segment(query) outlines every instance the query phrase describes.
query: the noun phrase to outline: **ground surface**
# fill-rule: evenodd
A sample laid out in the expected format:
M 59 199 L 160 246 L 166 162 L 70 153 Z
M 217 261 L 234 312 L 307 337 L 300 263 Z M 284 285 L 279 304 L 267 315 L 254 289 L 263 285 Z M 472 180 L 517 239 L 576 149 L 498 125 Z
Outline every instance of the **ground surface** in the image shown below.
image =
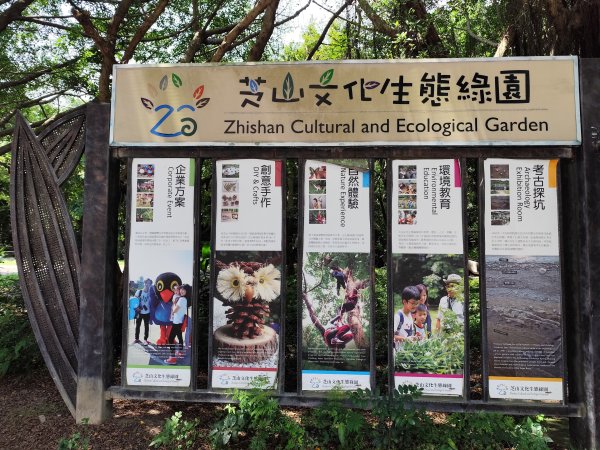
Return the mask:
M 83 433 L 88 435 L 91 449 L 123 450 L 128 449 L 147 449 L 154 436 L 161 430 L 165 420 L 170 417 L 177 411 L 182 411 L 184 419 L 201 418 L 201 426 L 206 435 L 210 426 L 218 416 L 221 406 L 200 404 L 189 405 L 174 402 L 136 401 L 118 400 L 114 402 L 113 418 L 98 426 L 77 426 L 61 398 L 51 378 L 44 369 L 25 378 L 8 376 L 0 380 L 0 449 L 5 450 L 30 449 L 34 450 L 57 449 L 59 441 L 63 438 L 71 438 L 74 433 Z M 197 448 L 209 448 L 207 443 Z
M 148 449 L 151 441 L 161 430 L 166 419 L 171 417 L 177 411 L 183 411 L 183 419 L 200 418 L 202 437 L 197 449 L 209 449 L 208 441 L 206 437 L 212 424 L 219 418 L 222 406 L 210 404 L 187 404 L 175 402 L 141 401 L 132 401 L 118 400 L 114 401 L 113 417 L 100 426 L 85 426 L 77 425 L 64 404 L 51 378 L 45 370 L 40 371 L 25 377 L 8 376 L 0 380 L 0 450 L 19 450 L 23 449 L 42 450 L 56 450 L 60 440 L 72 438 L 75 433 L 81 433 L 89 437 L 90 450 L 121 450 Z M 553 450 L 562 450 L 568 448 L 568 422 L 565 418 L 550 422 L 551 434 L 555 442 L 552 446 Z

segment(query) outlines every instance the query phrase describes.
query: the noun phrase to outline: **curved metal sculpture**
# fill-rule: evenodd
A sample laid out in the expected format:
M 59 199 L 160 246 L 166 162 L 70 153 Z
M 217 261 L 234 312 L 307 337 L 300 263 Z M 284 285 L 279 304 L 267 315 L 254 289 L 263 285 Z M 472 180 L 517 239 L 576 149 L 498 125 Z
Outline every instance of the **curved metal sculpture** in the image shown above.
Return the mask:
M 21 287 L 36 340 L 53 379 L 70 411 L 74 416 L 76 399 L 80 291 L 79 287 L 80 257 L 66 203 L 59 185 L 68 177 L 77 164 L 83 150 L 85 117 L 82 112 L 66 117 L 37 137 L 21 116 L 17 115 L 15 132 L 11 148 L 12 153 L 10 194 L 11 200 L 11 223 L 15 255 L 19 271 Z
M 83 109 L 79 109 L 72 112 L 55 122 L 43 131 L 37 138 L 47 152 L 48 158 L 57 176 L 59 185 L 62 185 L 69 177 L 79 162 L 85 146 L 85 113 Z

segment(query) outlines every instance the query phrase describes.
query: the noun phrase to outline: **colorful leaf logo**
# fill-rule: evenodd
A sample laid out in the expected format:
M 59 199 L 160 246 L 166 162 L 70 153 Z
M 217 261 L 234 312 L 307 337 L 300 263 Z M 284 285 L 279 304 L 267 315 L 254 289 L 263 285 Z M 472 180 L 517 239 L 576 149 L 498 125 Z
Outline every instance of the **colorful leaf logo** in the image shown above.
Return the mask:
M 210 99 L 211 98 L 205 98 L 197 101 L 196 104 L 197 109 L 200 109 L 204 107 L 209 103 Z
M 249 87 L 250 87 L 252 93 L 257 93 L 259 89 L 259 85 L 258 84 L 255 80 L 251 79 L 249 83 Z
M 320 83 L 323 87 L 324 86 L 330 83 L 333 77 L 334 71 L 334 69 L 329 69 L 322 74 L 320 78 Z
M 172 75 L 172 79 L 174 86 L 178 88 L 182 86 L 182 81 L 180 77 L 177 74 L 173 73 Z
M 159 84 L 160 89 L 164 91 L 165 90 L 167 89 L 168 85 L 168 78 L 166 74 L 161 80 Z
M 141 101 L 144 107 L 151 110 L 152 109 L 154 108 L 154 105 L 152 101 L 146 98 L 141 98 Z
M 290 73 L 288 72 L 284 80 L 283 85 L 283 95 L 286 100 L 290 100 L 292 98 L 294 90 L 294 86 L 293 79 Z
M 204 85 L 200 85 L 194 90 L 193 95 L 194 99 L 198 100 L 202 97 L 204 90 Z
M 365 84 L 365 88 L 371 90 L 369 89 L 374 89 L 378 87 L 380 84 L 379 82 L 375 81 L 370 81 L 366 83 Z

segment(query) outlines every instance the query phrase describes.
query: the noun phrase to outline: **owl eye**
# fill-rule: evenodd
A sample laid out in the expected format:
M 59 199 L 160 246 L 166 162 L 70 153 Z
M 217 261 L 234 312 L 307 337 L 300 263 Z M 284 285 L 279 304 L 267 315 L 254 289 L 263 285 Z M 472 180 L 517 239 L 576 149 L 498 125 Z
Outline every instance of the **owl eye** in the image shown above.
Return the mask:
M 176 287 L 177 289 L 178 284 L 177 281 L 173 281 L 170 286 L 171 291 L 174 291 Z
M 232 282 L 232 286 L 234 287 L 238 287 L 240 284 L 238 279 L 233 279 Z
M 156 283 L 156 288 L 160 293 L 164 288 L 164 282 L 161 280 Z

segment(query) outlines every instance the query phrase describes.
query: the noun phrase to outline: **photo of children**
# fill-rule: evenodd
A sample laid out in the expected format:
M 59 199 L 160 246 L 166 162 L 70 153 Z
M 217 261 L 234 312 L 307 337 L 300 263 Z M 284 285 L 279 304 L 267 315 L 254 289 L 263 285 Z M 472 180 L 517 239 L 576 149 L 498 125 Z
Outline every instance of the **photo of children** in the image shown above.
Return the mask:
M 417 207 L 417 196 L 415 195 L 407 195 L 405 196 L 399 196 L 398 201 L 398 205 L 399 209 L 403 210 L 408 209 L 416 209 Z
M 143 179 L 143 178 L 137 180 L 137 192 L 153 192 L 154 190 L 154 180 L 152 179 Z
M 157 366 L 172 365 L 189 366 L 191 362 L 191 301 L 192 287 L 188 284 L 183 284 L 180 277 L 172 272 L 163 272 L 152 278 L 143 275 L 129 282 L 129 291 L 131 296 L 138 299 L 137 306 L 134 310 L 135 314 L 130 320 L 127 327 L 128 342 L 127 365 L 144 365 Z
M 398 224 L 404 224 L 409 225 L 416 224 L 417 222 L 417 211 L 415 210 L 401 210 L 400 209 L 399 214 Z
M 416 181 L 410 181 L 400 180 L 399 185 L 399 194 L 402 195 L 416 195 L 417 193 L 417 185 Z
M 436 374 L 455 374 L 463 372 L 464 362 L 464 299 L 463 260 L 462 255 L 431 255 L 408 254 L 393 256 L 394 273 L 392 279 L 394 296 L 393 339 L 394 350 L 395 372 L 431 373 Z
M 138 193 L 136 196 L 136 207 L 153 207 L 154 198 L 154 194 L 152 193 Z
M 155 168 L 154 164 L 138 164 L 137 167 L 137 175 L 138 179 L 146 178 L 150 178 L 154 177 Z
M 309 195 L 309 209 L 316 209 L 314 210 L 322 209 L 326 209 L 326 196 L 324 195 Z
M 306 253 L 303 263 L 303 275 L 302 352 L 302 370 L 347 370 L 368 371 L 370 362 L 370 332 L 371 320 L 370 316 L 369 263 L 368 254 L 342 253 Z
M 398 168 L 398 178 L 401 179 L 415 179 L 417 174 L 417 170 L 416 165 L 400 165 Z

